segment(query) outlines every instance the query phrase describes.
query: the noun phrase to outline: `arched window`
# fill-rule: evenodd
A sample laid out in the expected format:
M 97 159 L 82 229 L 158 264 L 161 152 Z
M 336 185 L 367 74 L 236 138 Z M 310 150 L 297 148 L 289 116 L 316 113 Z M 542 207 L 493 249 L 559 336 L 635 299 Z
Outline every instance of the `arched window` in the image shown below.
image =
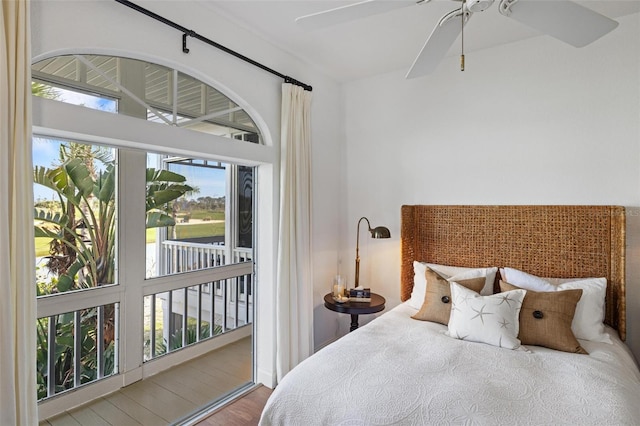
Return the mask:
M 182 72 L 157 64 L 121 57 L 94 55 L 63 55 L 40 61 L 33 65 L 32 74 L 34 81 L 41 86 L 37 94 L 52 96 L 59 100 L 105 111 L 116 112 L 170 125 L 253 143 L 261 143 L 261 136 L 255 123 L 243 109 L 218 90 Z
M 141 149 L 140 144 L 110 143 L 106 137 L 86 135 L 81 139 L 67 138 L 46 130 L 34 136 L 34 194 L 38 287 L 38 361 L 39 399 L 46 399 L 106 377 L 127 373 L 127 365 L 154 363 L 150 373 L 190 357 L 187 351 L 178 351 L 201 343 L 215 348 L 215 336 L 237 332 L 240 339 L 252 334 L 253 311 L 255 210 L 254 202 L 255 162 L 222 159 L 203 149 L 203 156 L 185 155 L 181 147 L 183 133 L 171 133 L 172 140 Z M 113 114 L 124 115 L 201 133 L 219 141 L 221 137 L 234 144 L 263 144 L 257 124 L 242 107 L 214 87 L 173 68 L 134 59 L 96 55 L 65 55 L 42 60 L 33 65 L 32 94 Z M 254 377 L 240 377 L 239 386 Z M 81 342 L 73 339 L 76 334 L 85 336 Z M 126 326 L 126 340 L 119 335 Z M 80 295 L 91 290 L 91 298 Z

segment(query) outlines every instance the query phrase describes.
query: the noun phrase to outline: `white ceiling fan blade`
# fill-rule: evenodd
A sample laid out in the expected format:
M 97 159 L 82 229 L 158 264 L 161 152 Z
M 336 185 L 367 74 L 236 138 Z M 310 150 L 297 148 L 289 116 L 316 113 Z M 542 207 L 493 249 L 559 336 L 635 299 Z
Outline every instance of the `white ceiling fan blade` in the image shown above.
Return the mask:
M 442 18 L 440 22 L 433 30 L 414 62 L 406 76 L 407 79 L 415 78 L 429 74 L 434 71 L 458 36 L 461 32 L 462 28 L 461 19 L 461 11 L 457 10 Z M 471 15 L 469 12 L 465 21 L 465 26 Z M 457 12 L 457 14 L 449 19 L 448 17 Z
M 618 26 L 618 22 L 585 7 L 571 1 L 559 1 L 519 0 L 503 7 L 508 1 L 503 0 L 500 6 L 501 13 L 537 30 L 576 47 L 586 46 L 614 29 Z
M 386 12 L 421 2 L 417 0 L 396 0 L 392 1 L 386 0 L 367 0 L 361 2 L 328 10 L 295 18 L 296 23 L 305 29 L 310 30 L 320 29 L 369 16 Z

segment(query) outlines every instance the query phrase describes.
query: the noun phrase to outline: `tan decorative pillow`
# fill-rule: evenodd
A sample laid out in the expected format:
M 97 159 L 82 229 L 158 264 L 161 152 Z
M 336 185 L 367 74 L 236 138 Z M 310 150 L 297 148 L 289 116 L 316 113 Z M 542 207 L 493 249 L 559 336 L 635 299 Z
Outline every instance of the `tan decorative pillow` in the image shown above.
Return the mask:
M 536 345 L 566 352 L 587 354 L 587 351 L 582 348 L 572 332 L 571 327 L 577 303 L 582 295 L 582 289 L 576 289 L 552 292 L 538 292 L 527 290 L 520 313 L 519 322 L 519 333 L 518 337 L 523 345 Z M 519 288 L 501 280 L 500 285 L 501 292 L 514 290 Z
M 425 276 L 427 282 L 425 298 L 421 308 L 412 318 L 417 320 L 430 321 L 448 325 L 451 311 L 451 295 L 450 282 L 446 279 L 427 267 L 426 269 Z M 475 292 L 480 292 L 484 286 L 486 279 L 485 277 L 479 277 L 461 280 L 456 280 L 457 283 Z

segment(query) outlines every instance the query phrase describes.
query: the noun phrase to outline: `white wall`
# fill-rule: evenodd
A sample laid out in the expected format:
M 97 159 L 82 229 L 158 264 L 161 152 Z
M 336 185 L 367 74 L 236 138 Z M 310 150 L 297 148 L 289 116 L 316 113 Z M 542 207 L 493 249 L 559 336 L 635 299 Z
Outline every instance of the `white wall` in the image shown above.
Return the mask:
M 272 147 L 273 163 L 259 168 L 259 194 L 260 216 L 259 243 L 259 298 L 257 320 L 260 328 L 258 334 L 258 380 L 269 385 L 274 381 L 272 368 L 275 351 L 273 332 L 275 328 L 274 298 L 275 260 L 278 218 L 278 199 L 281 80 L 276 77 L 217 50 L 193 38 L 188 39 L 189 55 L 182 52 L 181 33 L 111 0 L 94 1 L 37 0 L 32 2 L 32 49 L 34 61 L 59 54 L 82 53 L 119 55 L 164 64 L 192 75 L 216 87 L 250 112 L 259 125 L 268 145 Z M 340 170 L 335 169 L 343 144 L 343 118 L 340 86 L 309 66 L 215 13 L 209 8 L 195 2 L 182 0 L 176 1 L 135 2 L 142 6 L 283 73 L 313 86 L 312 117 L 314 269 L 314 279 L 318 282 L 326 282 L 335 270 L 340 220 L 336 205 L 341 205 L 336 194 L 342 194 Z
M 399 303 L 399 256 L 400 206 L 404 204 L 610 204 L 640 207 L 640 14 L 620 18 L 620 28 L 586 48 L 576 49 L 548 37 L 540 37 L 477 52 L 466 52 L 466 71 L 459 72 L 457 57 L 447 58 L 431 76 L 412 80 L 403 80 L 404 70 L 347 84 L 345 88 L 346 107 L 347 210 L 341 259 L 348 263 L 352 278 L 356 222 L 360 216 L 367 215 L 374 225 L 387 225 L 392 233 L 392 240 L 361 239 L 361 275 L 373 290 L 387 297 L 389 309 Z M 640 360 L 640 275 L 637 252 L 639 226 L 630 226 L 629 242 L 635 245 L 628 251 L 628 342 Z M 331 321 L 326 328 L 336 327 Z

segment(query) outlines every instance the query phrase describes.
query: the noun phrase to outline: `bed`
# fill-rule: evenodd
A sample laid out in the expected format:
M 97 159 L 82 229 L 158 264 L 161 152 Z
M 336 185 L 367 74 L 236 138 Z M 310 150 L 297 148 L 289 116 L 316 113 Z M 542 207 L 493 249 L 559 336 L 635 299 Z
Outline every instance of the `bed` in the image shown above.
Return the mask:
M 626 336 L 625 308 L 625 209 L 618 206 L 418 206 L 401 206 L 401 269 L 400 292 L 402 303 L 369 323 L 320 350 L 288 373 L 270 396 L 262 414 L 260 425 L 355 425 L 508 424 L 539 425 L 578 424 L 611 425 L 638 424 L 640 417 L 640 373 L 631 353 L 623 342 Z M 416 291 L 418 263 L 476 268 L 507 267 L 538 278 L 554 277 L 556 286 L 569 285 L 594 277 L 604 278 L 602 316 L 601 340 L 575 339 L 586 354 L 569 352 L 536 345 L 524 345 L 512 350 L 492 344 L 455 338 L 448 325 L 411 318 L 422 311 L 411 300 Z M 456 283 L 450 289 L 454 302 L 450 322 L 461 313 L 460 292 L 471 294 Z M 484 302 L 500 297 L 501 273 L 497 273 L 490 292 L 498 295 L 473 295 Z M 525 312 L 526 298 L 538 293 L 517 288 L 508 294 L 520 297 L 520 311 Z M 587 290 L 581 291 L 579 299 L 587 301 Z M 522 327 L 515 333 L 520 337 L 524 331 Z

